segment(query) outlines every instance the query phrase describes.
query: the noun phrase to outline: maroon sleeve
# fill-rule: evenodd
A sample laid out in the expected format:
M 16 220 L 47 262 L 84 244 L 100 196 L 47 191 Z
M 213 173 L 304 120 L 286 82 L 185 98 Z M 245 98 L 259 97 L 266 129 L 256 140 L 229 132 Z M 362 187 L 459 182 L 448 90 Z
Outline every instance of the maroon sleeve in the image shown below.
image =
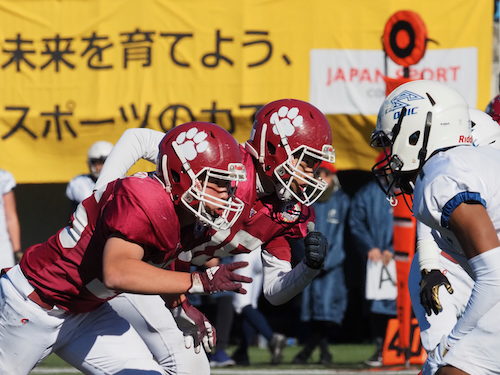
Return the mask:
M 281 236 L 273 239 L 266 244 L 265 249 L 267 251 L 272 255 L 279 259 L 291 262 L 291 251 L 290 246 L 285 236 Z
M 149 178 L 145 181 L 141 178 L 131 177 L 123 180 L 121 186 L 116 190 L 114 199 L 110 201 L 105 210 L 105 221 L 110 232 L 119 232 L 129 240 L 147 247 L 152 247 L 160 250 L 169 252 L 178 248 L 180 233 L 180 225 L 170 198 L 161 186 L 156 186 L 157 182 Z

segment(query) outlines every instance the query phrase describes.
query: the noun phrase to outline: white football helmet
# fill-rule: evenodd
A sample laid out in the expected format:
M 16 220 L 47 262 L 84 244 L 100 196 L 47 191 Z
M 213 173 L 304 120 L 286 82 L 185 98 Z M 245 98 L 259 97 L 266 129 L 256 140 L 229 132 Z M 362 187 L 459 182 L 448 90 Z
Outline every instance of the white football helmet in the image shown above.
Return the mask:
M 500 149 L 500 126 L 491 116 L 484 112 L 478 109 L 470 108 L 469 110 L 471 122 L 471 128 L 473 140 L 473 145 L 476 147 L 490 144 L 489 145 L 495 148 Z
M 96 168 L 95 164 L 99 162 L 104 164 L 104 162 L 111 152 L 113 145 L 112 143 L 105 141 L 97 141 L 90 147 L 87 153 L 87 160 L 91 174 L 94 178 L 98 178 L 100 173 Z
M 413 194 L 413 179 L 424 164 L 435 152 L 459 145 L 472 146 L 471 128 L 468 104 L 464 98 L 454 89 L 443 83 L 425 80 L 407 82 L 392 91 L 381 106 L 378 116 L 376 128 L 371 135 L 371 147 L 382 147 L 386 156 L 372 168 L 379 184 L 389 198 L 404 193 Z

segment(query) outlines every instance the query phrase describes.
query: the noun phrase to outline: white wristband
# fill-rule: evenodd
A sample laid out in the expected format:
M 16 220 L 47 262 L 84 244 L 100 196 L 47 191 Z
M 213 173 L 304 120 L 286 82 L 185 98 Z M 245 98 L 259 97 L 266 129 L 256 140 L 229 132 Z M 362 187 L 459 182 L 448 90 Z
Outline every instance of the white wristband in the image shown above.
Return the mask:
M 420 269 L 421 273 L 424 269 L 430 270 L 435 269 L 440 269 L 440 263 L 439 259 L 441 251 L 434 240 L 429 239 L 419 239 L 417 242 L 417 251 L 419 262 Z
M 196 272 L 191 274 L 192 285 L 188 291 L 187 292 L 191 294 L 205 294 L 205 293 L 201 279 L 200 275 Z

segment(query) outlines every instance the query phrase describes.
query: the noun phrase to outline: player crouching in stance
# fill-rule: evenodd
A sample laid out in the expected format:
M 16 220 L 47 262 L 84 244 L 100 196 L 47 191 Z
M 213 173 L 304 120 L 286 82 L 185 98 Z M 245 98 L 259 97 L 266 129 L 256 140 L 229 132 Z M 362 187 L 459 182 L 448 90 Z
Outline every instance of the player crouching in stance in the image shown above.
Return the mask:
M 317 173 L 321 161 L 333 163 L 335 159 L 330 125 L 324 115 L 314 106 L 306 102 L 293 99 L 280 99 L 267 104 L 257 112 L 249 141 L 239 147 L 247 174 L 247 180 L 239 184 L 236 194 L 245 204 L 243 212 L 230 229 L 200 230 L 196 224 L 184 231 L 187 235 L 181 238 L 183 250 L 176 262 L 178 264 L 203 266 L 212 257 L 222 257 L 262 250 L 260 256 L 263 268 L 263 294 L 274 305 L 283 304 L 302 291 L 320 271 L 326 256 L 327 241 L 319 231 L 307 231 L 308 224 L 314 222 L 314 212 L 310 205 L 319 198 L 328 185 Z M 196 355 L 189 344 L 185 347 L 192 350 L 177 350 L 183 341 L 173 320 L 166 322 L 169 317 L 158 297 L 125 293 L 109 302 L 113 308 L 136 328 L 155 357 L 169 374 L 190 365 L 196 374 L 209 373 L 208 362 L 205 355 Z M 108 158 L 96 186 L 102 186 L 116 178 L 122 177 L 140 157 L 152 161 L 156 159 L 158 141 L 164 133 L 148 129 L 130 129 L 125 131 Z M 204 325 L 179 320 L 178 309 L 172 313 L 187 340 L 194 334 L 196 351 L 200 351 L 200 336 L 203 337 Z M 290 247 L 287 238 L 297 239 L 305 238 L 305 258 L 292 269 Z M 286 343 L 285 336 L 277 335 L 270 340 L 271 362 L 276 364 L 282 361 L 282 350 Z M 203 345 L 206 351 L 211 352 L 211 345 Z M 244 363 L 246 358 L 235 358 Z M 246 268 L 238 272 L 250 271 Z
M 138 175 L 117 180 L 97 191 L 78 206 L 69 225 L 43 243 L 28 248 L 19 265 L 8 270 L 0 279 L 0 374 L 27 374 L 52 352 L 56 352 L 60 357 L 86 374 L 146 373 L 163 374 L 161 367 L 152 357 L 144 342 L 127 321 L 117 315 L 106 302 L 124 291 L 136 293 L 167 295 L 171 293 L 209 293 L 226 290 L 245 293 L 241 282 L 251 282 L 250 278 L 243 277 L 232 272 L 246 264 L 233 264 L 192 274 L 169 271 L 164 268 L 180 253 L 180 229 L 197 219 L 220 228 L 228 228 L 241 213 L 244 204 L 234 196 L 234 187 L 246 178 L 238 144 L 230 134 L 213 123 L 191 122 L 177 127 L 166 135 L 160 143 L 157 173 Z M 207 338 L 214 339 L 212 331 Z
M 439 374 L 443 375 L 468 373 L 478 375 L 499 373 L 500 329 L 498 322 L 500 311 L 500 196 L 500 176 L 490 171 L 500 170 L 500 151 L 488 146 L 473 148 L 468 106 L 464 98 L 453 89 L 442 83 L 427 81 L 414 81 L 400 86 L 387 97 L 379 112 L 376 129 L 372 134 L 372 145 L 383 148 L 387 154 L 385 160 L 373 167 L 375 175 L 389 183 L 384 189 L 388 197 L 395 197 L 397 188 L 404 194 L 413 194 L 413 212 L 417 220 L 437 231 L 448 244 L 441 249 L 465 268 L 469 268 L 475 277 L 474 285 L 467 307 L 449 334 L 443 336 L 438 346 L 430 352 L 428 360 L 435 362 Z

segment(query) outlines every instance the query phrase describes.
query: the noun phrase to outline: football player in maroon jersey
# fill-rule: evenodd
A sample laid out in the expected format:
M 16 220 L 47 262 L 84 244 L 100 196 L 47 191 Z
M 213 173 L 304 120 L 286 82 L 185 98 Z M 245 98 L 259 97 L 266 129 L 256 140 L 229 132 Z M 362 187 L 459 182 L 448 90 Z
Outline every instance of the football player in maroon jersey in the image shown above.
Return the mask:
M 127 321 L 117 315 L 106 302 L 124 291 L 143 294 L 196 293 L 210 293 L 227 290 L 245 293 L 241 283 L 252 281 L 231 271 L 246 265 L 241 263 L 211 268 L 205 272 L 185 273 L 165 269 L 181 251 L 181 229 L 196 220 L 209 227 L 228 229 L 243 211 L 244 203 L 234 195 L 236 185 L 246 179 L 238 144 L 228 132 L 215 124 L 199 122 L 191 122 L 177 127 L 163 137 L 159 145 L 159 154 L 156 173 L 145 173 L 117 180 L 98 190 L 78 206 L 69 225 L 43 243 L 28 248 L 19 265 L 7 270 L 0 279 L 0 374 L 27 374 L 50 353 L 55 352 L 66 361 L 86 374 L 137 373 L 160 374 L 164 373 L 140 337 Z M 190 317 L 203 323 L 203 315 L 193 313 Z M 211 330 L 206 335 L 213 340 Z
M 284 303 L 300 292 L 319 272 L 325 257 L 326 241 L 318 231 L 307 236 L 307 222 L 314 221 L 314 211 L 309 207 L 327 187 L 327 183 L 315 175 L 320 162 L 334 162 L 331 129 L 326 117 L 313 105 L 299 100 L 285 99 L 269 103 L 257 112 L 249 141 L 240 147 L 245 168 L 247 172 L 247 180 L 239 185 L 236 194 L 245 204 L 243 213 L 230 229 L 214 229 L 194 224 L 183 229 L 181 242 L 184 251 L 178 257 L 175 264 L 202 265 L 211 258 L 250 252 L 262 246 L 262 258 L 264 269 L 264 294 L 270 302 L 277 305 Z M 172 328 L 172 320 L 162 312 L 163 301 L 153 296 L 126 293 L 110 301 L 111 305 L 137 329 L 154 355 L 166 370 L 181 373 L 209 373 L 208 362 L 204 353 L 199 354 L 205 327 L 182 319 L 184 308 L 191 308 L 183 296 L 174 303 L 173 316 L 184 331 L 187 347 L 191 347 L 193 335 L 195 351 L 183 349 L 182 336 Z M 164 133 L 146 129 L 129 129 L 121 137 L 105 164 L 97 184 L 98 188 L 123 175 L 141 157 L 151 161 L 156 160 L 157 145 Z M 306 237 L 306 258 L 292 269 L 290 247 L 286 238 L 300 238 Z M 272 359 L 279 360 L 284 342 L 271 343 Z M 209 345 L 204 345 L 206 352 L 212 351 Z

